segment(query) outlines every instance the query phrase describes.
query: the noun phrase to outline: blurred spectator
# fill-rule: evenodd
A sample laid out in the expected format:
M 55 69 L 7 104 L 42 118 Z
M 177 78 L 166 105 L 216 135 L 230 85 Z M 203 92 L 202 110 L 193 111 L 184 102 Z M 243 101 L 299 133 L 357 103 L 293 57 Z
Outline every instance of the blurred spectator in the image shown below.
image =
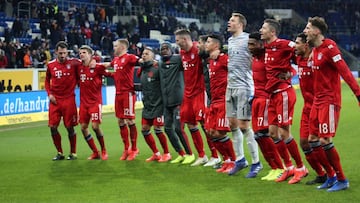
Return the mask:
M 105 10 L 107 18 L 107 21 L 110 25 L 113 24 L 113 16 L 115 15 L 115 11 L 113 6 L 107 6 Z
M 47 20 L 46 19 L 42 19 L 40 22 L 40 28 L 41 34 L 41 38 L 46 39 L 48 38 L 48 30 L 50 26 L 49 25 Z
M 43 2 L 41 2 L 38 7 L 37 12 L 38 17 L 40 20 L 44 20 L 48 18 L 47 17 L 46 11 L 48 10 L 46 4 Z
M 30 31 L 30 26 L 29 19 L 27 15 L 26 14 L 22 20 L 22 32 L 21 30 L 22 34 L 21 33 L 22 37 L 27 37 L 28 33 L 29 29 Z
M 90 28 L 90 24 L 87 20 L 87 22 L 85 22 L 85 27 L 82 27 L 82 34 L 84 38 L 85 42 L 85 44 L 90 46 L 91 44 L 92 34 L 92 30 Z
M 94 52 L 93 59 L 98 63 L 102 62 L 101 52 L 98 50 L 97 50 Z
M 4 12 L 5 10 L 5 6 L 6 8 L 5 3 L 6 3 L 5 0 L 0 0 L 0 12 Z
M 116 26 L 116 31 L 117 35 L 121 38 L 125 38 L 123 37 L 126 36 L 126 30 L 120 19 L 119 20 Z
M 12 41 L 10 42 L 8 42 L 8 43 L 5 50 L 7 54 L 8 60 L 8 66 L 11 68 L 16 68 L 17 64 L 16 63 L 16 57 L 17 49 L 14 42 Z
M 18 12 L 18 0 L 12 0 L 11 3 L 12 3 L 13 11 L 12 16 L 17 16 Z
M 45 59 L 45 65 L 49 64 L 48 63 L 52 58 L 49 47 L 49 43 L 45 41 L 43 43 L 42 41 L 41 49 L 42 49 L 44 54 L 46 58 Z
M 31 54 L 30 58 L 32 63 L 31 66 L 35 68 L 38 68 L 42 66 L 43 65 L 40 57 L 39 50 L 35 49 L 34 48 L 31 52 Z M 24 65 L 25 67 L 25 63 L 24 61 Z
M 8 60 L 6 54 L 5 56 L 5 51 L 1 49 L 0 50 L 0 68 L 7 68 L 8 64 Z
M 69 8 L 68 9 L 68 17 L 70 26 L 75 26 L 75 16 L 77 12 L 77 8 L 75 4 L 73 3 L 71 3 Z
M 72 49 L 73 45 L 77 44 L 77 35 L 75 31 L 75 28 L 71 28 L 70 30 L 71 31 L 67 33 L 67 42 L 69 46 L 70 49 L 71 47 Z
M 106 32 L 108 33 L 104 34 L 101 40 L 101 45 L 103 52 L 103 54 L 109 54 L 111 53 L 113 48 L 112 44 L 114 40 L 113 36 L 111 32 Z
M 98 6 L 97 5 L 93 12 L 94 20 L 98 22 L 100 22 L 101 17 L 100 16 L 100 7 Z
M 137 15 L 138 19 L 138 24 L 140 35 L 140 37 L 144 38 L 148 38 L 149 36 L 149 32 L 150 30 L 148 20 L 148 16 L 144 13 Z
M 105 9 L 101 7 L 99 11 L 100 17 L 100 21 L 98 22 L 106 22 L 106 13 Z
M 23 57 L 23 67 L 26 68 L 31 68 L 33 64 L 32 58 L 31 56 L 31 52 L 29 48 L 28 47 L 25 51 L 25 53 Z
M 79 58 L 79 49 L 78 45 L 75 44 L 73 47 L 71 54 L 70 52 L 70 57 Z
M 10 27 L 5 27 L 4 32 L 5 43 L 6 42 L 10 42 L 13 38 L 13 36 L 10 29 L 8 28 Z
M 37 37 L 36 38 L 32 40 L 31 45 L 31 50 L 37 49 L 36 50 L 40 48 L 41 44 L 41 40 Z
M 131 14 L 132 6 L 132 2 L 130 0 L 127 0 L 123 1 L 125 5 L 126 13 L 124 14 L 130 15 Z
M 56 46 L 54 45 L 61 40 L 65 39 L 64 38 L 62 35 L 63 34 L 62 31 L 61 27 L 57 24 L 56 20 L 53 20 L 53 21 L 50 28 L 50 41 L 52 46 L 51 46 L 52 48 Z
M 137 44 L 131 44 L 128 51 L 129 54 L 133 54 L 140 57 L 141 55 L 141 50 L 139 49 L 140 48 L 135 45 Z
M 98 26 L 96 25 L 94 25 L 92 34 L 91 39 L 91 41 L 92 45 L 96 46 L 98 48 L 100 47 L 100 43 L 102 35 L 102 34 L 98 28 Z
M 47 56 L 44 49 L 41 46 L 38 51 L 38 56 L 39 64 L 34 68 L 44 68 L 48 61 L 47 60 Z
M 12 32 L 14 37 L 21 37 L 22 31 L 22 23 L 20 19 L 18 18 L 20 17 L 16 17 L 16 18 L 13 23 L 12 28 Z

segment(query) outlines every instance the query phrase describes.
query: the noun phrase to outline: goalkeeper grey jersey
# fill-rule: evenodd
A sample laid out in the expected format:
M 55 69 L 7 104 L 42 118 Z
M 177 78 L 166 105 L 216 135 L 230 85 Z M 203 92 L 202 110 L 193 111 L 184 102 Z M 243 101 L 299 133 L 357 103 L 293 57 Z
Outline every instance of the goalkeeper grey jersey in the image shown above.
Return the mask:
M 233 36 L 228 39 L 228 54 L 229 58 L 228 67 L 228 85 L 227 83 L 228 88 L 242 88 L 254 90 L 254 84 L 252 76 L 251 63 L 252 57 L 248 49 L 248 44 L 249 34 L 244 32 L 238 36 L 234 37 Z

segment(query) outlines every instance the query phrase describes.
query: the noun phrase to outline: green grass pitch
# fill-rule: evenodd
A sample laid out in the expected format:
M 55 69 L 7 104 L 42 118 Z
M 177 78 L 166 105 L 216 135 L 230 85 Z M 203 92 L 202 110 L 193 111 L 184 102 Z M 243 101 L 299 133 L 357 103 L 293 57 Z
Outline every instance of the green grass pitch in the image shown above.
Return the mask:
M 268 172 L 269 168 L 261 156 L 264 168 L 256 179 L 245 179 L 248 168 L 231 177 L 225 174 L 218 174 L 212 168 L 196 167 L 166 163 L 146 163 L 145 159 L 150 156 L 151 152 L 140 133 L 140 111 L 137 111 L 138 143 L 140 153 L 136 160 L 131 162 L 119 160 L 123 148 L 114 114 L 105 114 L 101 127 L 106 135 L 105 140 L 109 155 L 109 160 L 105 161 L 97 160 L 89 161 L 85 159 L 92 153 L 81 135 L 80 127 L 76 127 L 78 148 L 78 160 L 72 161 L 59 161 L 55 162 L 51 160 L 56 152 L 51 140 L 47 122 L 42 122 L 0 127 L 0 202 L 104 202 L 140 202 L 155 203 L 168 202 L 172 203 L 183 202 L 280 202 L 358 202 L 360 198 L 360 152 L 359 148 L 360 140 L 360 128 L 359 123 L 360 111 L 355 97 L 346 85 L 343 85 L 343 98 L 341 116 L 337 135 L 334 140 L 335 145 L 340 153 L 341 161 L 346 175 L 350 181 L 350 190 L 333 193 L 315 190 L 315 186 L 304 185 L 306 181 L 314 178 L 315 174 L 311 169 L 310 174 L 298 184 L 290 185 L 286 182 L 280 183 L 261 181 L 259 177 L 263 176 Z M 302 98 L 297 90 L 298 99 L 295 111 L 292 133 L 297 140 L 299 139 L 299 121 L 302 103 Z M 69 143 L 64 128 L 61 126 L 63 148 L 66 154 L 69 150 Z M 173 158 L 177 156 L 169 143 Z M 205 148 L 208 149 L 205 141 Z M 305 164 L 309 167 L 304 158 Z

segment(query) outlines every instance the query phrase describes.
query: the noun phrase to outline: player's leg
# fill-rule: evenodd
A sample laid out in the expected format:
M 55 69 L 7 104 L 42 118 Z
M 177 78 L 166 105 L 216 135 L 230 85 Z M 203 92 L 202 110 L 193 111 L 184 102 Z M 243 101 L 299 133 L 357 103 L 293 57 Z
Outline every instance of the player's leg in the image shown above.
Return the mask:
M 122 154 L 120 158 L 120 160 L 126 160 L 129 154 L 129 148 L 130 144 L 129 139 L 129 130 L 125 122 L 124 116 L 125 118 L 123 106 L 124 100 L 125 99 L 121 96 L 123 95 L 116 95 L 115 98 L 115 113 L 118 121 L 118 125 L 120 129 L 120 135 L 124 145 L 124 149 Z
M 244 148 L 243 144 L 244 136 L 241 131 L 240 129 L 238 117 L 240 109 L 239 108 L 239 91 L 236 89 L 230 89 L 228 88 L 225 95 L 226 99 L 226 116 L 228 117 L 231 131 L 232 132 L 233 144 L 236 155 L 236 159 L 235 166 L 229 173 L 229 175 L 232 175 L 236 173 L 242 169 L 247 167 L 248 163 L 244 155 Z
M 142 118 L 142 127 L 141 131 L 145 141 L 153 153 L 152 156 L 146 159 L 147 162 L 156 161 L 160 159 L 161 158 L 159 150 L 158 150 L 153 136 L 151 132 L 151 127 L 153 123 L 153 119 L 148 119 Z
M 155 133 L 159 140 L 160 144 L 161 145 L 163 150 L 163 154 L 159 160 L 159 162 L 166 162 L 170 160 L 171 160 L 171 155 L 170 155 L 167 141 L 166 137 L 163 131 L 164 121 L 164 116 L 160 116 L 159 118 L 158 116 L 154 122 L 154 129 Z
M 61 102 L 62 107 L 63 121 L 68 133 L 68 136 L 70 144 L 70 155 L 66 159 L 71 160 L 76 159 L 77 155 L 76 154 L 76 133 L 74 129 L 74 128 L 78 123 L 78 114 L 75 101 L 75 97 L 70 97 Z
M 106 150 L 104 138 L 104 135 L 100 127 L 100 125 L 102 121 L 102 106 L 100 103 L 99 105 L 91 107 L 91 116 L 92 128 L 96 135 L 96 137 L 100 145 L 101 149 L 101 158 L 102 160 L 106 160 L 108 159 L 108 155 Z
M 343 170 L 341 163 L 339 154 L 333 142 L 333 137 L 335 136 L 340 114 L 340 107 L 332 104 L 324 105 L 319 111 L 318 118 L 319 116 L 319 135 L 321 144 L 325 152 L 327 158 L 330 164 L 336 173 L 336 177 L 337 181 L 332 187 L 328 189 L 329 192 L 333 192 L 343 190 L 349 188 L 349 182 L 346 177 Z
M 84 138 L 92 152 L 92 154 L 87 158 L 90 160 L 97 159 L 101 158 L 100 157 L 98 150 L 96 146 L 93 138 L 88 128 L 90 120 L 92 116 L 90 108 L 88 108 L 85 106 L 80 104 L 79 119 L 80 124 L 82 133 Z
M 179 155 L 178 157 L 171 161 L 171 163 L 178 163 L 182 161 L 183 161 L 185 153 L 180 144 L 179 138 L 176 133 L 174 129 L 175 115 L 175 111 L 176 107 L 170 108 L 166 107 L 164 110 L 164 126 L 165 132 L 171 144 L 175 150 Z
M 198 153 L 198 158 L 192 165 L 192 166 L 196 166 L 205 164 L 208 160 L 207 156 L 205 154 L 203 140 L 200 131 L 198 127 L 198 122 L 203 122 L 204 116 L 205 107 L 204 98 L 204 93 L 200 94 L 199 94 L 192 99 L 184 99 L 181 108 L 181 120 L 186 123 L 192 137 L 194 145 Z M 185 162 L 188 160 L 186 160 L 182 163 L 192 163 L 190 162 Z M 184 114 L 184 118 L 183 120 L 183 116 Z

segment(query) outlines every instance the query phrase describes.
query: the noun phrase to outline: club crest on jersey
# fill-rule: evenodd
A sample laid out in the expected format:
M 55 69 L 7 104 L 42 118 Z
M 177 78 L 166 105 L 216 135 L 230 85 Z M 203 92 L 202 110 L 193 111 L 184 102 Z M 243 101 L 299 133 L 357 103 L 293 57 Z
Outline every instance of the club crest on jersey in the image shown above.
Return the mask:
M 68 63 L 66 66 L 67 69 L 70 69 L 71 67 L 70 63 L 69 65 Z
M 313 61 L 308 61 L 307 64 L 308 67 L 312 67 L 313 65 Z
M 151 72 L 147 72 L 149 73 L 147 74 L 149 78 L 152 78 L 154 74 L 154 73 L 150 71 Z
M 319 53 L 317 57 L 318 60 L 321 60 L 322 58 L 322 53 Z
M 191 54 L 191 59 L 194 59 L 195 57 L 195 55 L 193 54 Z
M 122 58 L 121 61 L 121 63 L 124 63 L 125 62 L 125 58 Z

